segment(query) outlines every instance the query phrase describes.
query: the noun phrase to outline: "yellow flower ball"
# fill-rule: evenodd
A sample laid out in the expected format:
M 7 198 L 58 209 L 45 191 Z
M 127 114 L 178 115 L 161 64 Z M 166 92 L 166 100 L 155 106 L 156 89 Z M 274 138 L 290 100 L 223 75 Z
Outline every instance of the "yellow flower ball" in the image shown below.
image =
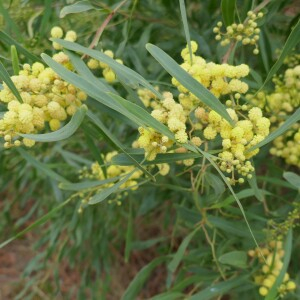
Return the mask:
M 52 28 L 50 33 L 52 38 L 61 38 L 63 35 L 63 31 L 61 27 L 57 26 L 56 26 Z

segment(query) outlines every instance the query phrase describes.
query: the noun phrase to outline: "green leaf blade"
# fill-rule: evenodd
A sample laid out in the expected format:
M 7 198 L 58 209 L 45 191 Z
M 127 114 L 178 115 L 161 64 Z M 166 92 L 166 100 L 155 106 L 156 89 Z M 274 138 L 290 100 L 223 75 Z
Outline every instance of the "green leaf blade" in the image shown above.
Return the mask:
M 20 134 L 20 136 L 40 142 L 51 142 L 60 141 L 68 138 L 74 134 L 81 124 L 87 112 L 87 107 L 88 106 L 84 105 L 80 107 L 72 117 L 70 121 L 70 122 L 60 129 L 56 131 L 50 133 L 42 134 Z
M 82 1 L 79 1 L 71 5 L 66 6 L 61 9 L 60 14 L 60 18 L 64 18 L 66 15 L 70 14 L 74 14 L 83 12 L 94 9 L 96 8 L 92 5 L 91 5 L 89 1 L 85 0 Z
M 234 23 L 235 10 L 236 0 L 222 0 L 221 4 L 222 16 L 226 27 Z

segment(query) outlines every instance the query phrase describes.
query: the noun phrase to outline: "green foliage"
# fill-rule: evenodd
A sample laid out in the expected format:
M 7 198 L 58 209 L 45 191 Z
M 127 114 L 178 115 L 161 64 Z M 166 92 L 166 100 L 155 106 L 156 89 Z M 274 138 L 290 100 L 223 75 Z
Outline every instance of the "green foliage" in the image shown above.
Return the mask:
M 270 155 L 270 149 L 284 136 L 288 147 L 300 120 L 299 102 L 290 109 L 276 114 L 280 121 L 271 123 L 272 131 L 244 153 L 259 149 L 259 153 L 250 159 L 255 171 L 240 184 L 232 185 L 229 173 L 220 169 L 223 137 L 208 140 L 203 133 L 209 121 L 197 127 L 194 111 L 197 107 L 215 111 L 232 126 L 236 126 L 227 108 L 235 109 L 241 121 L 252 106 L 261 106 L 265 117 L 272 120 L 272 107 L 254 101 L 263 92 L 267 102 L 273 92 L 283 93 L 278 84 L 287 70 L 299 64 L 299 21 L 292 1 L 170 1 L 121 1 L 112 5 L 111 1 L 48 1 L 4 1 L 0 3 L 0 48 L 3 61 L 0 65 L 1 91 L 6 85 L 21 103 L 23 90 L 11 81 L 11 76 L 18 75 L 24 63 L 42 62 L 54 70 L 59 78 L 81 90 L 88 96 L 85 104 L 76 108 L 76 112 L 63 121 L 63 127 L 50 133 L 48 124 L 38 132 L 27 134 L 20 129 L 19 136 L 39 142 L 32 148 L 22 147 L 5 149 L 2 131 L 0 122 L 0 187 L 1 203 L 0 228 L 1 236 L 0 247 L 4 252 L 8 244 L 27 239 L 28 233 L 32 231 L 36 241 L 31 246 L 38 254 L 24 269 L 25 281 L 20 280 L 20 289 L 12 291 L 14 299 L 41 299 L 41 295 L 56 299 L 146 299 L 159 300 L 182 299 L 194 300 L 221 299 L 278 299 L 287 273 L 298 288 L 282 295 L 283 299 L 299 299 L 300 274 L 296 264 L 300 261 L 298 216 L 300 196 L 298 167 L 277 156 Z M 184 47 L 192 63 L 196 58 L 192 50 L 192 40 L 199 44 L 198 52 L 207 62 L 249 65 L 250 75 L 241 80 L 248 84 L 250 97 L 231 94 L 216 96 L 206 84 L 181 65 L 180 53 Z M 177 106 L 183 93 L 174 86 L 169 75 L 173 77 L 198 100 L 197 105 L 186 115 L 188 139 L 185 143 L 176 142 L 176 133 L 167 122 L 159 121 L 152 112 L 162 106 L 167 91 L 173 94 Z M 241 42 L 224 48 L 215 40 L 213 29 L 222 18 L 226 26 L 245 21 L 249 10 L 265 13 L 258 23 L 260 55 L 256 56 Z M 259 289 L 264 283 L 257 281 L 257 275 L 269 259 L 265 250 L 275 238 L 284 242 L 282 264 L 266 296 Z M 143 130 L 171 142 L 165 153 L 159 152 L 153 160 L 149 160 L 143 148 L 135 146 Z M 64 31 L 75 30 L 78 38 L 75 42 L 49 36 L 53 26 L 61 26 Z M 55 60 L 56 51 L 50 42 L 58 43 L 69 60 L 65 65 Z M 76 278 L 69 289 L 64 287 L 63 266 Z M 106 67 L 93 69 L 88 67 L 90 58 L 99 61 Z M 8 108 L 5 102 L 0 102 L 0 119 L 4 118 Z M 151 95 L 148 106 L 140 91 L 146 89 Z M 112 82 L 107 81 L 104 70 L 114 76 Z M 202 138 L 198 147 L 191 138 L 196 136 Z M 257 257 L 249 255 L 256 247 Z M 112 50 L 114 58 L 109 54 L 104 50 Z M 132 179 L 134 186 L 127 185 Z M 164 174 L 166 166 L 170 169 Z

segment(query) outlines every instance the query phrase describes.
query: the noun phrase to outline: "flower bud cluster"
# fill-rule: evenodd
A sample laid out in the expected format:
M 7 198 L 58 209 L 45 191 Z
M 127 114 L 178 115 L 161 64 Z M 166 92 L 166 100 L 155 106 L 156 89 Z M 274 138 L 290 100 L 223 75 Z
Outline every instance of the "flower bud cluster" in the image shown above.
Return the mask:
M 249 68 L 247 65 L 243 64 L 237 66 L 233 66 L 226 64 L 218 64 L 211 62 L 207 62 L 200 56 L 194 54 L 198 47 L 197 42 L 191 41 L 192 51 L 192 62 L 191 60 L 189 51 L 187 47 L 182 50 L 181 55 L 184 61 L 181 67 L 191 75 L 195 79 L 208 89 L 217 97 L 234 93 L 239 99 L 240 95 L 248 92 L 248 85 L 239 79 L 246 76 L 249 74 Z M 172 78 L 172 84 L 177 87 L 180 93 L 179 98 L 179 102 L 183 107 L 187 114 L 197 106 L 199 105 L 199 99 L 190 92 L 174 78 Z
M 36 142 L 27 138 L 21 139 L 19 134 L 26 134 L 37 133 L 45 130 L 48 125 L 52 131 L 58 130 L 61 126 L 62 122 L 66 121 L 68 117 L 73 115 L 77 109 L 87 97 L 85 93 L 81 91 L 74 86 L 64 81 L 50 68 L 45 68 L 43 64 L 36 62 L 32 66 L 25 64 L 19 74 L 11 77 L 11 79 L 15 85 L 24 103 L 20 103 L 5 83 L 3 83 L 3 90 L 0 91 L 0 102 L 7 104 L 8 110 L 0 121 L 0 136 L 4 137 L 5 142 L 4 147 L 8 148 L 14 146 L 19 146 L 23 143 L 26 147 L 32 147 Z
M 257 249 L 248 251 L 248 255 L 253 258 L 258 258 L 259 262 L 262 266 L 258 274 L 254 278 L 255 283 L 260 286 L 259 291 L 260 296 L 267 296 L 270 290 L 274 284 L 281 271 L 283 264 L 284 251 L 282 247 L 282 242 L 273 240 L 269 243 L 267 247 L 261 249 Z M 290 277 L 288 273 L 285 273 L 284 278 L 282 283 L 279 287 L 277 291 L 280 297 L 284 297 L 287 293 L 296 289 L 296 285 L 294 281 L 290 280 Z M 265 255 L 265 261 L 261 255 L 261 254 Z
M 111 161 L 114 156 L 118 154 L 116 150 L 103 155 L 102 153 L 102 158 L 104 162 L 105 166 L 100 166 L 98 162 L 94 162 L 89 169 L 85 167 L 80 172 L 79 179 L 87 178 L 101 181 L 102 180 L 113 179 L 111 178 L 121 179 L 129 173 L 135 170 L 135 166 L 123 166 L 113 165 Z M 88 201 L 90 197 L 98 193 L 101 193 L 102 190 L 113 186 L 117 182 L 113 181 L 104 184 L 99 187 L 95 188 L 89 188 L 85 190 L 81 191 L 81 198 L 85 198 L 81 201 L 83 206 Z M 136 190 L 138 187 L 138 180 L 144 173 L 140 170 L 136 170 L 130 177 L 129 179 L 120 186 L 120 189 L 125 189 Z M 109 200 L 109 204 L 110 203 L 116 202 L 117 205 L 121 205 L 121 200 L 124 193 L 119 193 L 114 200 Z M 104 167 L 106 170 L 106 174 L 105 176 Z M 79 210 L 82 211 L 82 205 Z
M 298 202 L 293 202 L 294 209 L 288 213 L 283 222 L 279 223 L 275 222 L 272 218 L 268 222 L 268 232 L 271 239 L 283 239 L 283 237 L 287 235 L 288 231 L 292 228 L 293 229 L 299 228 L 300 226 L 300 203 Z
M 215 39 L 220 42 L 221 46 L 225 46 L 234 41 L 235 42 L 241 41 L 243 45 L 253 45 L 256 47 L 253 51 L 254 54 L 258 54 L 259 52 L 257 43 L 259 39 L 260 30 L 257 23 L 258 20 L 263 17 L 263 12 L 255 13 L 250 11 L 246 14 L 248 16 L 244 22 L 238 24 L 234 23 L 231 25 L 226 27 L 226 32 L 222 32 L 220 27 L 224 26 L 222 22 L 218 22 L 216 27 L 213 28 L 213 31 L 216 35 Z
M 185 124 L 187 120 L 182 105 L 175 102 L 171 93 L 167 92 L 163 94 L 164 98 L 163 101 L 150 113 L 155 119 L 164 124 L 175 134 L 175 138 L 176 142 L 181 143 L 186 143 L 188 139 L 188 136 L 186 132 L 186 124 Z M 167 136 L 162 135 L 151 128 L 147 128 L 139 127 L 140 136 L 137 141 L 140 148 L 144 148 L 145 152 L 145 155 L 148 160 L 154 160 L 158 153 L 166 153 L 168 149 L 173 145 L 174 141 L 170 140 Z
M 245 175 L 249 180 L 252 176 L 254 169 L 249 159 L 258 153 L 259 148 L 249 152 L 249 149 L 265 139 L 265 137 L 269 134 L 270 120 L 264 117 L 260 108 L 254 107 L 248 111 L 248 118 L 241 119 L 240 120 L 235 110 L 228 108 L 227 111 L 234 123 L 234 126 L 230 125 L 226 120 L 213 110 L 207 111 L 202 107 L 198 107 L 195 111 L 195 117 L 206 126 L 203 132 L 204 138 L 209 141 L 214 140 L 219 136 L 222 138 L 222 151 L 218 154 L 220 170 L 232 176 L 226 178 L 233 186 L 236 182 L 243 184 Z M 242 177 L 236 178 L 235 172 Z
M 51 37 L 52 38 L 56 38 L 60 39 L 63 38 L 64 34 L 62 27 L 56 26 L 52 28 L 50 33 Z M 76 32 L 71 30 L 72 31 L 67 31 L 65 35 L 64 40 L 72 42 L 75 42 L 77 39 L 77 34 Z M 53 42 L 52 45 L 55 50 L 62 50 L 63 48 L 61 45 L 56 42 Z
M 103 166 L 101 167 L 98 162 L 93 163 L 89 172 L 85 172 L 81 177 L 99 180 L 104 180 L 110 178 L 119 177 L 123 177 L 127 174 L 133 171 L 136 168 L 133 166 L 125 166 L 113 165 L 111 161 L 114 156 L 119 153 L 116 151 L 106 153 L 108 154 L 102 156 L 105 165 L 109 165 L 106 168 L 107 178 L 103 170 Z M 135 190 L 138 188 L 138 184 L 137 180 L 142 176 L 143 172 L 140 170 L 136 170 L 130 177 L 129 179 L 120 186 L 121 189 L 125 189 L 130 188 L 131 190 Z M 101 186 L 101 189 L 103 189 L 114 185 L 113 181 L 112 183 L 108 183 Z
M 103 69 L 102 73 L 104 78 L 108 83 L 112 83 L 115 82 L 116 78 L 116 74 L 115 73 L 110 67 L 110 66 L 104 63 L 93 58 L 92 58 L 88 61 L 87 65 L 91 70 L 95 70 L 101 68 Z M 114 58 L 114 53 L 110 50 L 104 50 L 106 51 L 102 52 L 111 58 Z M 120 59 L 115 59 L 115 61 L 121 64 L 123 64 L 123 61 Z

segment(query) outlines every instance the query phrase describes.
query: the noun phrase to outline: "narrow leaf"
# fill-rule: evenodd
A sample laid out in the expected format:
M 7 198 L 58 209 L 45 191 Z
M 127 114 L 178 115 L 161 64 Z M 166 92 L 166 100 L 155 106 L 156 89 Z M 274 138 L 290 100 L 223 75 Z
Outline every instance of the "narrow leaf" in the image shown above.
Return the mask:
M 41 59 L 33 54 L 27 50 L 20 44 L 17 42 L 7 34 L 5 32 L 1 31 L 0 32 L 0 41 L 5 44 L 11 46 L 11 45 L 15 45 L 19 53 L 21 53 L 26 57 L 29 59 L 34 62 L 41 61 Z
M 98 204 L 98 203 L 102 202 L 108 197 L 112 194 L 116 192 L 130 177 L 135 171 L 131 171 L 133 172 L 128 173 L 124 178 L 117 183 L 113 185 L 114 186 L 102 190 L 91 198 L 88 203 L 90 205 Z
M 68 180 L 58 174 L 52 170 L 45 164 L 40 162 L 33 157 L 27 152 L 23 149 L 22 148 L 18 148 L 17 150 L 24 159 L 30 164 L 47 176 L 57 181 L 65 182 L 68 183 Z
M 236 0 L 222 0 L 221 4 L 222 14 L 225 25 L 226 26 L 228 26 L 234 23 L 234 19 L 235 11 Z
M 300 191 L 300 176 L 293 172 L 284 172 L 283 175 L 284 178 L 292 185 Z
M 19 67 L 19 62 L 17 50 L 14 44 L 13 46 L 12 44 L 11 49 L 11 54 L 12 64 L 15 76 L 16 75 L 18 75 L 20 70 Z
M 43 224 L 53 217 L 57 212 L 58 211 L 64 207 L 64 206 L 70 202 L 72 198 L 69 198 L 64 202 L 60 204 L 45 215 L 40 218 L 23 230 L 17 234 L 13 237 L 5 241 L 0 244 L 0 249 L 2 248 L 11 242 L 22 236 L 33 229 Z
M 155 268 L 163 262 L 169 257 L 165 256 L 162 256 L 157 258 L 152 261 L 147 265 L 140 270 L 127 288 L 121 299 L 122 300 L 130 300 L 137 299 L 137 297 L 139 293 L 142 289 L 147 279 Z
M 83 12 L 96 8 L 92 5 L 91 5 L 89 1 L 85 0 L 81 1 L 79 1 L 71 5 L 70 5 L 63 7 L 61 11 L 60 12 L 60 18 L 64 18 L 66 15 L 70 14 L 74 14 Z
M 299 19 L 296 25 L 295 25 L 286 41 L 286 42 L 279 57 L 276 62 L 272 67 L 265 80 L 263 84 L 260 88 L 259 91 L 263 89 L 263 88 L 266 84 L 276 73 L 283 63 L 286 57 L 295 46 L 299 43 L 300 39 L 300 19 Z
M 146 161 L 142 162 L 144 159 L 144 154 L 132 154 L 131 156 L 137 161 L 143 164 L 144 165 L 151 165 L 165 163 L 173 163 L 177 161 L 181 161 L 187 159 L 192 159 L 201 157 L 202 155 L 198 153 L 168 153 L 164 154 L 158 154 L 155 159 L 156 160 L 150 161 Z M 127 155 L 121 153 L 117 155 L 112 158 L 112 163 L 118 165 L 128 166 L 133 164 L 131 159 L 129 159 Z
M 168 269 L 173 273 L 174 273 L 182 260 L 186 250 L 188 246 L 195 234 L 201 227 L 198 227 L 195 229 L 187 236 L 185 238 L 180 245 L 177 251 L 172 260 L 168 265 Z
M 129 211 L 127 227 L 125 245 L 125 252 L 124 259 L 127 264 L 128 262 L 130 257 L 130 253 L 132 248 L 133 228 L 133 212 L 132 203 L 132 199 L 130 199 L 129 202 Z
M 191 63 L 193 61 L 192 58 L 192 53 L 191 42 L 189 30 L 188 25 L 187 16 L 186 11 L 185 4 L 184 0 L 179 0 L 180 4 L 180 9 L 182 21 L 184 29 L 185 36 L 186 38 L 189 51 Z
M 247 253 L 243 251 L 234 251 L 223 254 L 218 259 L 220 263 L 228 265 L 235 267 L 242 268 L 247 268 Z
M 245 276 L 239 276 L 220 283 L 213 284 L 198 293 L 194 294 L 190 299 L 191 300 L 206 300 L 215 299 L 217 295 L 218 296 L 223 295 L 227 292 L 231 291 L 235 288 L 241 286 L 245 283 L 249 276 Z
M 91 181 L 87 181 L 76 183 L 72 183 L 64 182 L 59 184 L 59 188 L 63 190 L 74 191 L 80 191 L 86 189 L 90 189 L 99 186 L 109 183 L 115 182 L 121 178 L 122 177 L 119 176 L 115 177 L 103 180 Z
M 17 89 L 14 84 L 10 77 L 9 73 L 7 71 L 2 63 L 0 61 L 0 77 L 6 84 L 11 91 L 17 99 L 18 101 L 22 103 L 23 102 L 18 90 Z
M 23 40 L 22 34 L 19 28 L 12 18 L 10 17 L 9 12 L 5 8 L 3 4 L 4 4 L 4 1 L 0 1 L 0 13 L 3 17 L 5 21 L 7 31 L 10 31 L 11 34 L 15 34 L 18 40 Z

